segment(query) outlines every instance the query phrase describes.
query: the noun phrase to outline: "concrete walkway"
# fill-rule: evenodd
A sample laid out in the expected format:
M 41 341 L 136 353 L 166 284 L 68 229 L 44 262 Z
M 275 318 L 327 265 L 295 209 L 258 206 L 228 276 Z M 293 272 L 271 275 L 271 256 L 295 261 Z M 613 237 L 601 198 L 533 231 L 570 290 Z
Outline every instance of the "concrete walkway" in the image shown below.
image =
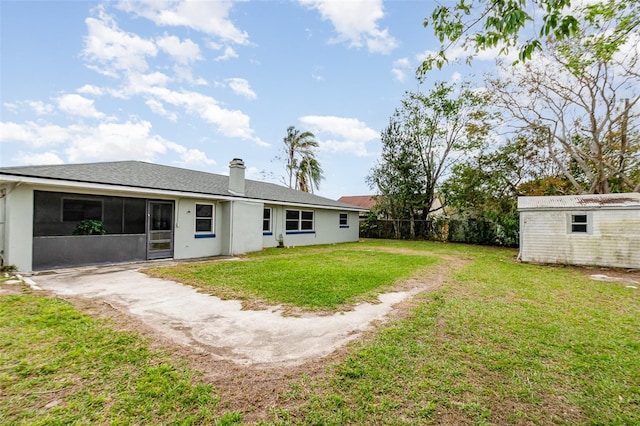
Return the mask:
M 352 311 L 325 316 L 306 314 L 301 317 L 286 317 L 277 308 L 256 311 L 242 310 L 240 301 L 224 301 L 216 297 L 198 292 L 192 287 L 169 281 L 149 277 L 139 271 L 140 265 L 117 265 L 119 266 L 84 268 L 59 271 L 52 274 L 31 276 L 32 284 L 62 296 L 76 296 L 103 300 L 120 310 L 138 318 L 146 324 L 181 345 L 187 345 L 212 354 L 219 358 L 246 365 L 270 366 L 297 365 L 329 354 L 337 348 L 358 337 L 359 333 L 371 326 L 372 322 L 384 319 L 394 305 L 421 290 L 383 294 L 379 298 L 381 303 L 376 304 L 364 303 L 357 305 Z

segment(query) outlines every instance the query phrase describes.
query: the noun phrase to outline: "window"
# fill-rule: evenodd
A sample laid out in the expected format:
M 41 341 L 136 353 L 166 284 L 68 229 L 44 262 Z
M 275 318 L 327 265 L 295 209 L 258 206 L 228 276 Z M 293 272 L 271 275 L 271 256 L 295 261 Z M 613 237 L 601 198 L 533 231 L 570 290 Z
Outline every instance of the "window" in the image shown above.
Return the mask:
M 348 213 L 340 213 L 339 216 L 339 222 L 340 228 L 348 228 Z
M 213 233 L 213 204 L 196 204 L 195 227 L 196 233 Z
M 571 214 L 571 233 L 588 233 L 588 216 L 585 214 Z
M 314 211 L 292 210 L 286 210 L 286 223 L 285 228 L 288 233 L 293 233 L 297 232 L 302 233 L 314 233 Z
M 263 234 L 270 235 L 271 235 L 272 230 L 271 226 L 272 210 L 271 208 L 264 208 L 263 215 Z
M 103 221 L 103 205 L 101 200 L 80 199 L 70 198 L 63 198 L 63 205 L 62 218 L 63 222 L 79 222 L 86 219 Z

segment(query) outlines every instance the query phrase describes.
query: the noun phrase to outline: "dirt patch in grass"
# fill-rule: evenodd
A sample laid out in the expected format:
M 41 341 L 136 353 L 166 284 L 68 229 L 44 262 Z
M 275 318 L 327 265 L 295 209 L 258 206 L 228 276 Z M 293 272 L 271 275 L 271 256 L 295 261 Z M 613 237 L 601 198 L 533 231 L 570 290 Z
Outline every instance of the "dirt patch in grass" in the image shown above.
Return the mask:
M 616 268 L 594 267 L 574 267 L 580 272 L 590 276 L 599 275 L 614 278 L 618 278 L 617 282 L 640 283 L 640 269 Z

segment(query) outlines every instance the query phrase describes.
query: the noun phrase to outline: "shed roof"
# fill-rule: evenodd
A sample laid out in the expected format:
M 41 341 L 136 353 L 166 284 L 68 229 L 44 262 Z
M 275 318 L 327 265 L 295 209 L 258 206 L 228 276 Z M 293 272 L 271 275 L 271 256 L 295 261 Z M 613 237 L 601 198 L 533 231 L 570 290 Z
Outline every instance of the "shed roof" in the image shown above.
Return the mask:
M 138 161 L 121 161 L 93 163 L 55 165 L 8 167 L 0 168 L 0 181 L 10 176 L 27 179 L 34 178 L 50 180 L 52 184 L 66 182 L 112 185 L 116 186 L 158 190 L 170 192 L 174 191 L 211 196 L 234 196 L 228 190 L 230 181 L 228 176 Z M 280 185 L 246 179 L 245 184 L 245 194 L 237 198 L 253 199 L 265 202 L 284 203 L 345 209 L 359 211 L 363 209 L 357 206 L 312 194 L 291 189 Z
M 636 208 L 640 209 L 640 193 L 617 193 L 615 194 L 590 194 L 578 195 L 556 196 L 534 196 L 518 197 L 518 210 L 551 210 L 580 209 L 588 210 L 591 209 L 624 208 Z

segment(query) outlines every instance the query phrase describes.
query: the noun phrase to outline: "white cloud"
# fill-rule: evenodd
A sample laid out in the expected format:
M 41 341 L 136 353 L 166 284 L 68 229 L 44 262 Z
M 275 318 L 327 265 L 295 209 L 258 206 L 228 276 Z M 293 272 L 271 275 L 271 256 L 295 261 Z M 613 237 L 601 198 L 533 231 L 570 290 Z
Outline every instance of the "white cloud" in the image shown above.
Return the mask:
M 320 145 L 320 149 L 324 151 L 335 152 L 344 152 L 353 154 L 359 156 L 364 156 L 368 155 L 366 143 L 375 140 L 379 138 L 379 133 L 357 119 L 331 116 L 304 116 L 299 119 L 317 136 Z M 329 138 L 322 137 L 323 134 L 329 135 Z
M 474 60 L 495 62 L 499 57 L 511 63 L 518 59 L 519 46 L 515 46 L 509 47 L 507 53 L 500 53 L 501 46 L 484 49 L 474 54 L 471 48 L 465 48 L 459 44 L 447 48 L 445 53 L 447 58 L 450 63 L 464 61 L 473 54 Z M 427 50 L 415 56 L 417 61 L 421 62 L 430 57 L 436 57 L 438 52 L 431 50 Z
M 154 72 L 149 74 L 133 73 L 128 76 L 127 86 L 125 90 L 127 96 L 132 94 L 143 93 L 155 87 L 165 87 L 171 82 L 171 78 L 165 74 L 160 72 Z
M 250 120 L 249 116 L 238 110 L 230 110 L 220 107 L 215 99 L 197 92 L 187 91 L 173 91 L 166 88 L 158 87 L 145 89 L 146 93 L 166 103 L 183 108 L 191 114 L 197 116 L 210 123 L 216 125 L 222 134 L 229 137 L 251 140 L 262 146 L 269 146 L 269 144 L 256 137 L 249 124 Z
M 104 95 L 104 90 L 101 88 L 93 85 L 87 84 L 86 84 L 76 90 L 79 93 L 87 95 L 100 96 Z
M 324 70 L 322 66 L 315 66 L 311 76 L 314 80 L 320 81 L 324 81 L 325 79 L 323 75 L 322 74 L 323 70 Z
M 3 105 L 3 107 L 12 112 L 17 113 L 20 108 L 18 103 L 14 102 L 4 102 Z
M 13 159 L 15 163 L 25 165 L 46 165 L 63 164 L 64 162 L 57 154 L 53 152 L 37 153 L 29 153 L 19 152 Z
M 238 58 L 239 56 L 236 52 L 232 47 L 226 47 L 223 54 L 215 58 L 215 61 L 221 61 L 228 60 L 234 58 Z
M 176 122 L 178 118 L 177 114 L 166 110 L 161 102 L 155 99 L 147 99 L 145 102 L 152 112 L 161 116 L 163 116 L 173 122 Z
M 389 34 L 387 29 L 381 30 L 378 26 L 378 21 L 384 17 L 382 0 L 337 1 L 333 0 L 299 0 L 301 4 L 317 10 L 321 15 L 323 20 L 330 20 L 339 36 L 331 42 L 341 42 L 348 41 L 352 47 L 362 47 L 364 44 L 371 53 L 389 53 L 398 46 L 398 42 Z
M 638 58 L 640 58 L 640 33 L 636 32 L 632 32 L 627 35 L 627 40 L 619 49 L 613 56 L 613 60 L 617 63 L 622 64 L 630 69 L 632 69 L 636 66 Z
M 407 57 L 398 59 L 393 62 L 392 72 L 396 80 L 400 82 L 404 82 L 407 76 L 407 72 L 411 71 L 412 67 L 408 58 Z
M 68 129 L 57 125 L 41 124 L 30 121 L 23 124 L 11 122 L 0 122 L 0 142 L 13 142 L 24 143 L 34 147 L 40 147 L 57 145 L 66 141 L 70 138 Z
M 45 115 L 50 114 L 52 113 L 54 108 L 51 104 L 47 104 L 41 101 L 28 101 L 28 104 L 37 115 Z
M 23 143 L 34 148 L 56 145 L 65 153 L 67 162 L 113 161 L 133 159 L 152 162 L 159 156 L 172 152 L 177 153 L 184 164 L 216 164 L 202 152 L 174 143 L 152 133 L 152 124 L 146 121 L 128 121 L 123 123 L 102 123 L 96 126 L 72 125 L 65 127 L 29 122 L 22 124 L 0 122 L 0 141 Z M 47 163 L 52 164 L 62 162 L 61 156 L 51 151 L 41 153 L 19 154 L 15 161 L 25 164 Z
M 126 32 L 120 29 L 113 18 L 104 12 L 104 8 L 100 7 L 98 18 L 89 17 L 85 20 L 89 34 L 84 37 L 85 47 L 82 53 L 87 60 L 97 62 L 103 66 L 92 65 L 88 67 L 103 74 L 113 76 L 117 75 L 117 71 L 132 71 L 145 72 L 148 68 L 146 56 L 154 57 L 157 53 L 157 48 L 153 41 L 147 40 L 135 34 Z
M 391 36 L 389 34 L 387 29 L 371 32 L 366 38 L 366 42 L 368 50 L 373 53 L 378 53 L 387 54 L 394 50 L 398 46 L 398 42 Z
M 93 100 L 86 98 L 77 94 L 66 94 L 57 98 L 58 106 L 61 110 L 71 115 L 99 119 L 104 118 L 105 114 L 96 110 Z
M 223 40 L 237 44 L 248 44 L 248 34 L 236 28 L 229 18 L 229 13 L 233 5 L 230 1 L 175 0 L 121 0 L 117 7 L 127 12 L 136 14 L 152 21 L 159 26 L 183 26 L 218 37 Z
M 197 149 L 189 149 L 181 145 L 173 143 L 169 143 L 168 147 L 174 151 L 180 154 L 181 161 L 176 162 L 183 165 L 214 165 L 216 164 L 215 160 L 209 159 L 204 152 Z
M 248 81 L 246 79 L 238 78 L 230 78 L 226 80 L 229 86 L 233 92 L 237 94 L 245 97 L 248 99 L 253 100 L 257 98 L 256 94 L 251 88 Z
M 129 121 L 124 123 L 102 123 L 95 127 L 77 126 L 71 126 L 73 133 L 73 137 L 65 150 L 69 162 L 112 161 L 126 159 L 135 159 L 145 161 L 154 161 L 158 155 L 166 153 L 168 141 L 159 136 L 150 134 L 151 128 L 151 123 L 145 121 L 133 122 Z
M 192 63 L 203 58 L 201 57 L 199 45 L 188 39 L 182 41 L 176 36 L 170 36 L 165 33 L 165 35 L 156 39 L 156 42 L 159 47 L 168 54 L 177 62 L 184 65 Z
M 46 115 L 50 114 L 54 112 L 54 106 L 50 104 L 46 103 L 42 101 L 37 101 L 28 100 L 24 101 L 19 101 L 10 103 L 8 102 L 3 103 L 3 106 L 7 109 L 15 113 L 25 109 L 25 107 L 30 109 L 37 115 Z
M 119 89 L 108 92 L 114 97 L 127 98 L 134 96 L 141 96 L 145 98 L 145 102 L 154 113 L 165 116 L 172 120 L 177 118 L 176 114 L 166 110 L 166 104 L 182 109 L 186 112 L 216 126 L 223 135 L 229 137 L 250 140 L 261 146 L 271 146 L 254 135 L 254 131 L 250 125 L 250 117 L 239 110 L 233 110 L 222 108 L 214 98 L 195 91 L 182 90 L 178 91 L 165 87 L 171 80 L 164 74 L 157 72 L 149 74 L 141 74 L 133 73 L 129 74 L 127 85 Z M 234 84 L 233 90 L 250 98 L 255 97 L 255 93 L 250 88 L 248 84 L 244 85 L 241 79 L 232 79 Z

